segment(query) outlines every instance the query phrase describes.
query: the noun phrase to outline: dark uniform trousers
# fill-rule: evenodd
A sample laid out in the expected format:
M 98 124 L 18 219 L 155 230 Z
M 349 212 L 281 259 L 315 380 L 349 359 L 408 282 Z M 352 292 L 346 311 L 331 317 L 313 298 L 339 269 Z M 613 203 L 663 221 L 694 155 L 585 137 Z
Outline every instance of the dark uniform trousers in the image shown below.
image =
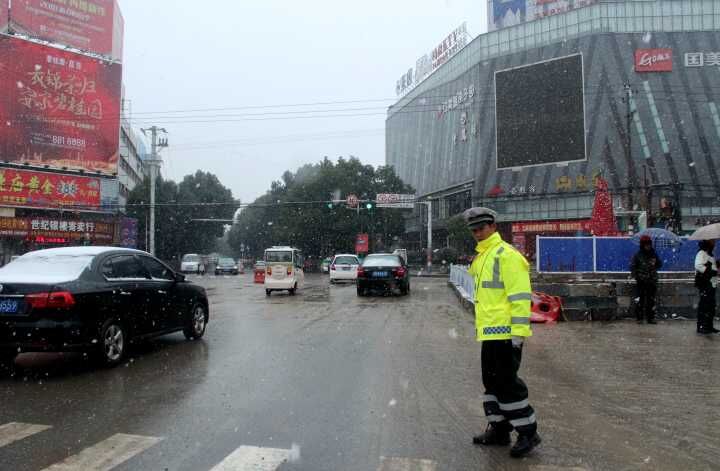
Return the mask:
M 490 340 L 482 342 L 481 358 L 483 383 L 485 388 L 483 402 L 486 418 L 493 427 L 510 431 L 513 427 L 521 435 L 534 435 L 537 427 L 534 411 L 528 402 L 528 390 L 526 384 L 518 377 L 517 373 L 520 366 L 522 354 L 522 347 L 514 347 L 511 340 Z
M 699 289 L 699 299 L 697 315 L 697 330 L 709 330 L 713 328 L 713 323 L 716 310 L 716 289 L 709 284 L 700 288 Z
M 645 319 L 649 321 L 654 320 L 655 314 L 655 303 L 657 291 L 657 283 L 652 281 L 637 281 L 637 289 L 639 300 L 638 306 L 636 308 L 636 317 L 638 321 Z

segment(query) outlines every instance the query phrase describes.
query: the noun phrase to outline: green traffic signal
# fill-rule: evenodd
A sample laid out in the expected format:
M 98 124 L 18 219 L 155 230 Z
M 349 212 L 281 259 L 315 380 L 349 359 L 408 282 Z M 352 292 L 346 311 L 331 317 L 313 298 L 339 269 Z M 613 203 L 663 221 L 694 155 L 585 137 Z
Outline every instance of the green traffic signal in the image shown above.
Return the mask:
M 333 209 L 333 203 L 329 202 L 328 204 L 327 202 L 327 208 L 329 209 Z
M 370 210 L 373 209 L 374 205 L 373 203 L 369 202 L 367 203 L 366 204 L 366 209 Z

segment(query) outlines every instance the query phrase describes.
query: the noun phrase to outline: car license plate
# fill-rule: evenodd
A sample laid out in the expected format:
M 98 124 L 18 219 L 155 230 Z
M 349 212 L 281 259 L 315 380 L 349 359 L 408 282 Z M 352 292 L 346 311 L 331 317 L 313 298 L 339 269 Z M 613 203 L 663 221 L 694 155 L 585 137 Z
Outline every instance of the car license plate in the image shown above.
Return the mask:
M 383 271 L 373 272 L 373 277 L 378 278 L 388 277 L 388 272 Z
M 0 314 L 4 314 L 17 313 L 19 304 L 17 300 L 0 300 Z

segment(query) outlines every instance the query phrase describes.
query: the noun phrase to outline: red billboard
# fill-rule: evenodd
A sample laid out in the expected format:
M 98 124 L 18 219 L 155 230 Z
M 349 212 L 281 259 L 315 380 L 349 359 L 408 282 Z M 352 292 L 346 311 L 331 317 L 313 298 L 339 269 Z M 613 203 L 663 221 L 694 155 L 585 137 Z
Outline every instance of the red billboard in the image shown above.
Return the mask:
M 0 168 L 0 204 L 4 206 L 55 207 L 66 206 L 99 207 L 101 200 L 100 178 L 20 170 L 5 168 Z
M 637 49 L 635 52 L 635 72 L 671 72 L 673 69 L 673 58 L 672 49 Z
M 112 57 L 116 60 L 122 60 L 122 34 L 118 34 L 118 29 L 122 27 L 122 17 L 116 0 L 13 0 L 9 23 L 14 32 L 69 46 L 89 52 Z
M 368 253 L 369 251 L 369 235 L 365 233 L 357 234 L 355 250 L 357 254 Z
M 6 36 L 0 36 L 0 97 L 0 143 L 0 160 L 69 169 L 115 173 L 117 169 L 120 123 L 121 65 Z

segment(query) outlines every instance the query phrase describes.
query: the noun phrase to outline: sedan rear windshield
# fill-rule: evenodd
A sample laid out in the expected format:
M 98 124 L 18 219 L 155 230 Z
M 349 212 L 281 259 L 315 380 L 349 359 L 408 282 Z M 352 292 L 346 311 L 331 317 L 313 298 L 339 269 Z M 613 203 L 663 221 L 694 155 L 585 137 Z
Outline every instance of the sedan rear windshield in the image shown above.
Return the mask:
M 265 253 L 265 258 L 266 262 L 275 263 L 292 263 L 292 251 L 269 251 Z
M 224 258 L 219 260 L 218 265 L 225 266 L 234 266 L 235 264 L 234 260 L 229 258 Z
M 185 255 L 182 260 L 182 262 L 199 262 L 200 260 L 199 256 L 197 255 Z
M 369 256 L 364 260 L 363 265 L 365 267 L 392 267 L 401 266 L 400 260 L 398 256 L 392 255 L 385 255 L 381 256 L 380 255 L 376 256 Z
M 72 281 L 78 279 L 85 269 L 91 265 L 94 255 L 50 255 L 46 256 L 32 255 L 26 255 L 19 258 L 0 269 L 0 283 L 60 283 Z
M 346 256 L 338 256 L 340 257 L 336 257 L 334 262 L 335 264 L 346 265 L 358 265 L 359 263 L 357 258 L 356 257 Z

